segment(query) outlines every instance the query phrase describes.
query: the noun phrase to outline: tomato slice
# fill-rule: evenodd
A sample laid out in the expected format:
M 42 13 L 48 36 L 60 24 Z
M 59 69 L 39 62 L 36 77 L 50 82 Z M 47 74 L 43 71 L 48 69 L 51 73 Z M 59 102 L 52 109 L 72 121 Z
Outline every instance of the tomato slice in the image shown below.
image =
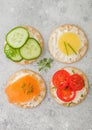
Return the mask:
M 58 87 L 63 84 L 67 82 L 70 75 L 66 70 L 59 70 L 53 75 L 52 80 L 52 81 L 55 87 Z
M 74 75 L 70 76 L 69 80 L 69 84 L 71 87 L 72 88 L 77 91 L 81 90 L 84 86 L 84 81 L 82 77 L 78 74 L 72 74 Z
M 76 95 L 76 91 L 74 90 L 72 90 L 74 89 L 70 87 L 68 83 L 67 83 L 65 84 L 64 84 L 58 87 L 56 92 L 59 99 L 60 99 L 65 102 L 69 102 L 73 100 L 74 99 Z

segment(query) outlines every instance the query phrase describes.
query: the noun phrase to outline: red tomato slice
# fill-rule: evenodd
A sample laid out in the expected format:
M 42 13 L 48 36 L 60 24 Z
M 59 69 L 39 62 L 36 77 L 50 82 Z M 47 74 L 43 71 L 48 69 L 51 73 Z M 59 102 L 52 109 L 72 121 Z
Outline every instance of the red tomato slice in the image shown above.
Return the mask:
M 66 84 L 64 84 L 57 88 L 57 91 L 56 91 L 58 98 L 65 102 L 69 102 L 73 100 L 74 99 L 76 95 L 76 91 L 71 88 L 67 82 Z
M 82 77 L 78 74 L 72 74 L 74 75 L 70 76 L 69 80 L 69 84 L 71 87 L 72 88 L 77 91 L 81 90 L 84 86 L 84 81 Z
M 70 75 L 66 70 L 58 70 L 53 76 L 52 81 L 55 87 L 58 87 L 63 84 L 67 82 Z

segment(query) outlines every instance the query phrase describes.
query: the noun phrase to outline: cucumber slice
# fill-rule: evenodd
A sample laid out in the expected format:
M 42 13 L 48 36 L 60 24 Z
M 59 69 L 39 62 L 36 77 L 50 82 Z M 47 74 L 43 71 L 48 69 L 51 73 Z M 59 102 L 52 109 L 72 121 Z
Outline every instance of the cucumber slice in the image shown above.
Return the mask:
M 6 44 L 4 48 L 4 52 L 8 58 L 15 62 L 18 62 L 22 60 L 22 58 L 19 52 L 19 49 L 15 49 L 11 47 L 7 44 Z
M 35 59 L 39 57 L 42 51 L 41 47 L 37 40 L 36 40 L 33 38 L 29 38 L 26 43 L 25 45 L 24 43 L 24 46 L 20 48 L 20 53 L 23 58 L 27 60 L 30 60 Z
M 29 32 L 23 27 L 17 27 L 8 32 L 8 34 L 6 36 L 6 40 L 9 45 L 14 48 L 19 48 L 23 46 L 27 40 L 29 36 Z

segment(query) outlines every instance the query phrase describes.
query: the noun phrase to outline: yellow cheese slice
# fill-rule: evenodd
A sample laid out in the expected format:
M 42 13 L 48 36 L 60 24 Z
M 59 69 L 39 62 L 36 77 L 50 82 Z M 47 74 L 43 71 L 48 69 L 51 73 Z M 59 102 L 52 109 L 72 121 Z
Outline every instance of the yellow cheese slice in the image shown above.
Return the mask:
M 58 47 L 61 52 L 67 55 L 70 55 L 75 53 L 76 51 L 76 54 L 81 47 L 81 42 L 79 36 L 72 32 L 68 32 L 66 33 L 65 33 L 59 37 L 58 43 Z

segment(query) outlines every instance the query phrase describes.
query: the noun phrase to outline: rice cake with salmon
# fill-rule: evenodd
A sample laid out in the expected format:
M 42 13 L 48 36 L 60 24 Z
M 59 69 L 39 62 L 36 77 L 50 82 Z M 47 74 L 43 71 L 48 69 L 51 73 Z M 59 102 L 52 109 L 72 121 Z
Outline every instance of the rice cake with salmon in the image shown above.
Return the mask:
M 21 70 L 17 72 L 12 75 L 9 79 L 5 89 L 5 92 L 8 98 L 8 101 L 13 104 L 14 104 L 23 108 L 32 108 L 37 106 L 42 102 L 45 97 L 46 93 L 46 86 L 44 81 L 41 76 L 37 73 L 31 70 Z

